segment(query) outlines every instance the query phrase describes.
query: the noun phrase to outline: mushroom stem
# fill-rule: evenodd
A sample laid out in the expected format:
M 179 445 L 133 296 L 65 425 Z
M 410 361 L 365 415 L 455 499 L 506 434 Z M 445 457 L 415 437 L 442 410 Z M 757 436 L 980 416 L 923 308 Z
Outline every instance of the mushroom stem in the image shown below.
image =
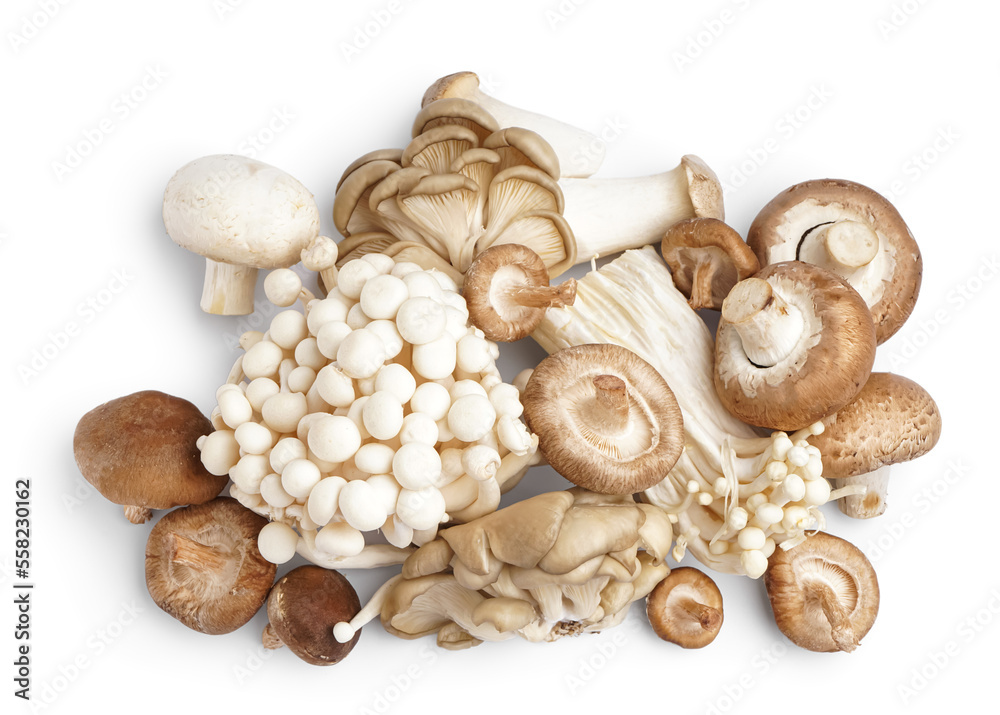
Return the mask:
M 818 226 L 806 234 L 798 251 L 799 259 L 832 269 L 842 275 L 867 265 L 875 259 L 879 248 L 879 236 L 870 226 L 860 222 L 845 219 Z
M 184 565 L 204 573 L 218 573 L 226 569 L 232 559 L 219 549 L 209 546 L 172 532 L 167 537 L 167 546 L 169 550 L 169 560 L 174 563 Z
M 839 500 L 839 507 L 844 514 L 853 518 L 864 519 L 876 517 L 884 513 L 886 506 L 886 501 L 890 470 L 891 465 L 886 465 L 872 472 L 854 477 L 834 479 L 834 486 L 839 489 L 845 487 L 861 487 L 863 490 Z
M 275 650 L 284 647 L 285 644 L 275 630 L 271 623 L 268 623 L 265 627 L 262 634 L 262 643 L 265 648 L 271 650 Z
M 850 652 L 856 649 L 859 643 L 847 611 L 831 587 L 825 584 L 812 582 L 805 586 L 806 597 L 816 599 L 831 627 L 831 635 L 834 642 L 841 651 Z
M 713 308 L 714 304 L 713 295 L 713 280 L 716 271 L 712 261 L 707 255 L 699 255 L 693 273 L 692 279 L 691 294 L 688 302 L 692 309 L 696 310 Z
M 700 602 L 690 597 L 684 597 L 675 601 L 673 605 L 691 617 L 691 619 L 699 624 L 702 629 L 707 630 L 717 629 L 720 625 L 722 620 L 722 614 L 716 609 Z
M 258 269 L 246 266 L 218 262 L 211 259 L 206 259 L 206 274 L 200 306 L 204 312 L 219 315 L 247 315 L 254 311 L 254 298 Z
M 372 596 L 368 603 L 349 621 L 343 621 L 336 624 L 333 631 L 334 637 L 338 642 L 343 643 L 349 642 L 361 628 L 379 615 L 390 593 L 397 583 L 403 579 L 402 574 L 397 574 L 384 583 Z
M 588 422 L 608 431 L 616 431 L 624 428 L 628 421 L 629 413 L 629 401 L 625 383 L 620 377 L 605 374 L 596 376 L 593 380 L 596 391 L 594 399 L 585 406 L 582 411 L 583 415 Z
M 789 355 L 802 336 L 805 324 L 801 311 L 788 303 L 764 279 L 748 278 L 735 286 L 723 303 L 722 315 L 737 331 L 748 359 L 758 367 L 772 367 Z
M 626 249 L 659 242 L 668 228 L 680 220 L 701 216 L 723 219 L 722 188 L 715 174 L 697 157 L 687 155 L 678 167 L 664 173 L 638 178 L 585 179 L 561 179 L 559 183 L 565 199 L 564 217 L 572 228 L 577 247 L 577 262 L 584 262 L 595 256 L 615 253 Z
M 146 507 L 131 505 L 124 505 L 124 513 L 127 520 L 134 524 L 142 524 L 148 522 L 152 515 L 152 510 Z
M 557 286 L 540 286 L 522 285 L 509 288 L 505 291 L 505 297 L 512 302 L 523 307 L 536 308 L 544 308 L 563 307 L 574 303 L 576 295 L 576 280 L 571 278 Z

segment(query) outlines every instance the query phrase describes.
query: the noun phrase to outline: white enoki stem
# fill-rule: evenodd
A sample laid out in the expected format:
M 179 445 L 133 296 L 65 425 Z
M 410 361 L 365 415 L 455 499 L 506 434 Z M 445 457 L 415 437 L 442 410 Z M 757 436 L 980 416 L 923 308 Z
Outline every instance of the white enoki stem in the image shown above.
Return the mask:
M 757 278 L 749 278 L 736 284 L 723 303 L 721 316 L 737 330 L 747 357 L 754 364 L 763 367 L 773 366 L 789 355 L 801 338 L 806 324 L 801 311 L 784 300 L 767 281 Z
M 345 643 L 351 640 L 357 632 L 366 624 L 378 617 L 387 598 L 389 593 L 396 584 L 403 579 L 402 574 L 397 574 L 382 585 L 360 611 L 348 622 L 339 622 L 334 626 L 333 633 L 336 640 L 341 643 Z
M 722 572 L 760 576 L 760 564 L 774 547 L 805 538 L 806 528 L 822 528 L 825 522 L 819 507 L 831 498 L 817 450 L 804 441 L 823 427 L 817 423 L 790 436 L 780 432 L 764 438 L 729 414 L 720 403 L 713 384 L 713 340 L 705 324 L 673 285 L 669 272 L 652 247 L 631 251 L 578 282 L 578 296 L 574 306 L 550 310 L 533 337 L 548 352 L 589 342 L 609 342 L 625 346 L 654 366 L 667 380 L 680 405 L 684 419 L 685 451 L 666 478 L 644 493 L 645 500 L 665 510 L 675 521 L 676 542 L 672 554 L 679 559 L 687 549 L 706 566 Z M 784 499 L 790 488 L 781 486 L 792 474 L 805 488 L 801 500 L 771 503 L 773 493 Z M 757 545 L 760 535 L 750 531 L 743 540 L 755 548 L 740 547 L 739 536 L 749 525 L 763 531 L 764 543 Z

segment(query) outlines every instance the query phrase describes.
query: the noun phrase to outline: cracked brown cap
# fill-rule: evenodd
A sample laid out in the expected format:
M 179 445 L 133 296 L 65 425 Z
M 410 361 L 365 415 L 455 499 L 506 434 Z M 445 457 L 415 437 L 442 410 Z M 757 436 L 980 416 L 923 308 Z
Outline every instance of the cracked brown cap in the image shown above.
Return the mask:
M 220 497 L 208 502 L 175 510 L 163 516 L 151 530 L 146 546 L 145 569 L 147 589 L 157 606 L 193 630 L 212 635 L 230 633 L 248 622 L 265 602 L 276 572 L 276 566 L 262 557 L 257 546 L 257 537 L 267 520 L 243 507 L 238 501 L 228 497 Z
M 203 503 L 217 496 L 228 482 L 228 475 L 214 476 L 202 464 L 196 442 L 199 437 L 213 432 L 212 423 L 189 401 L 150 389 L 109 401 L 93 409 L 81 418 L 74 433 L 74 455 L 81 474 L 103 495 L 112 502 L 125 506 L 126 517 L 134 523 L 145 523 L 151 516 L 151 509 L 169 509 L 177 506 Z

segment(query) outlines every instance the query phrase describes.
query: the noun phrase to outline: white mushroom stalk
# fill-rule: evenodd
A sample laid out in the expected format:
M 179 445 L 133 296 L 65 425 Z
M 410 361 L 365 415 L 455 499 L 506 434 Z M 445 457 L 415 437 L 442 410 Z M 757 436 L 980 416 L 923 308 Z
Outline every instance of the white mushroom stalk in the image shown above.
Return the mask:
M 501 128 L 522 127 L 538 133 L 551 145 L 558 157 L 562 177 L 589 177 L 598 170 L 605 156 L 605 143 L 594 134 L 561 121 L 535 112 L 515 107 L 495 98 L 482 89 L 479 77 L 474 72 L 459 72 L 441 78 L 431 85 L 424 94 L 422 106 L 444 98 L 466 99 L 480 105 L 496 119 Z
M 687 154 L 676 168 L 656 175 L 633 178 L 561 179 L 559 183 L 565 202 L 563 214 L 573 231 L 578 262 L 636 247 L 660 242 L 669 227 L 681 220 L 698 217 L 724 219 L 723 197 L 721 185 L 715 173 L 698 157 Z
M 675 558 L 680 559 L 687 549 L 708 568 L 757 578 L 763 574 L 769 553 L 778 545 L 786 549 L 802 541 L 808 531 L 824 528 L 823 503 L 856 491 L 852 488 L 832 493 L 823 475 L 819 450 L 809 445 L 805 438 L 823 428 L 817 424 L 790 435 L 778 431 L 766 438 L 725 411 L 713 386 L 713 341 L 706 325 L 674 286 L 669 272 L 652 247 L 630 251 L 578 281 L 575 305 L 550 310 L 532 336 L 549 353 L 574 345 L 598 342 L 616 343 L 637 353 L 666 377 L 683 413 L 686 444 L 680 459 L 663 481 L 644 492 L 645 500 L 664 509 L 675 522 Z
M 290 308 L 276 313 L 266 333 L 245 333 L 240 342 L 245 352 L 237 360 L 225 385 L 219 388 L 212 420 L 216 430 L 198 441 L 202 462 L 211 473 L 232 478 L 231 495 L 250 509 L 270 519 L 259 540 L 260 552 L 274 563 L 285 563 L 296 553 L 326 568 L 366 568 L 402 563 L 412 548 L 435 538 L 439 524 L 465 522 L 496 510 L 502 497 L 537 460 L 537 441 L 520 420 L 522 409 L 516 388 L 503 382 L 495 363 L 499 348 L 469 324 L 465 302 L 448 276 L 375 253 L 345 264 L 328 286 L 328 298 L 316 300 L 291 270 L 274 271 L 264 285 L 269 301 Z M 379 530 L 388 544 L 369 543 L 365 535 Z

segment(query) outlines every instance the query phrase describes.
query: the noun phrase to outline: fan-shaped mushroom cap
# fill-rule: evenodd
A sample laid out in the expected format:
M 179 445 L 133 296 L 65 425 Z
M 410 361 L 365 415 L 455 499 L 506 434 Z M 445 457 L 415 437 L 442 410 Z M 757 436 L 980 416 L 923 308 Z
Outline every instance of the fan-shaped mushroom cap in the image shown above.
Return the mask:
M 203 503 L 218 495 L 228 482 L 228 475 L 213 475 L 203 466 L 197 444 L 198 438 L 214 431 L 211 422 L 189 401 L 150 389 L 109 401 L 93 409 L 81 418 L 74 433 L 74 454 L 81 473 L 99 492 L 111 501 L 125 506 L 126 516 L 134 523 L 143 523 L 151 517 L 150 509 L 167 509 L 182 505 Z
M 206 634 L 224 634 L 235 630 L 249 621 L 265 602 L 276 572 L 276 566 L 262 557 L 257 547 L 257 536 L 268 521 L 228 497 L 220 497 L 208 502 L 175 510 L 167 514 L 152 528 L 147 541 L 145 561 L 146 584 L 153 601 L 164 611 L 190 628 Z
M 756 254 L 762 266 L 789 260 L 799 260 L 818 264 L 841 275 L 860 293 L 869 307 L 876 326 L 878 343 L 882 343 L 898 330 L 913 310 L 921 284 L 922 258 L 911 232 L 896 209 L 881 195 L 867 187 L 852 181 L 825 179 L 802 182 L 788 188 L 773 199 L 759 212 L 748 232 L 747 243 Z
M 798 646 L 817 652 L 853 651 L 874 624 L 879 605 L 879 588 L 876 575 L 869 561 L 861 551 L 845 540 L 823 532 L 817 532 L 798 545 L 788 550 L 776 548 L 770 558 L 764 581 L 776 622 L 782 633 Z
M 904 377 L 889 373 L 872 373 L 862 390 L 852 402 L 823 420 L 824 431 L 808 440 L 821 451 L 824 476 L 835 480 L 836 487 L 860 483 L 868 487 L 866 494 L 846 497 L 839 504 L 846 514 L 857 518 L 868 518 L 884 513 L 888 479 L 875 478 L 872 474 L 891 465 L 912 460 L 924 455 L 935 446 L 940 436 L 942 425 L 940 413 L 934 400 L 920 385 Z
M 719 310 L 725 297 L 736 283 L 755 274 L 760 268 L 757 258 L 738 233 L 722 221 L 714 218 L 698 217 L 678 222 L 669 228 L 661 241 L 661 249 L 664 260 L 670 267 L 675 286 L 689 298 L 689 303 L 693 309 L 709 308 Z
M 311 565 L 305 565 L 293 569 L 274 584 L 269 595 L 267 611 L 269 622 L 263 634 L 264 644 L 271 649 L 286 646 L 299 658 L 313 665 L 332 665 L 338 663 L 350 653 L 360 638 L 360 629 L 345 643 L 341 643 L 334 637 L 333 630 L 337 623 L 351 620 L 361 609 L 360 599 L 350 583 L 340 572 Z
M 863 298 L 843 279 L 829 271 L 807 263 L 792 261 L 764 267 L 756 276 L 737 284 L 725 300 L 717 332 L 715 356 L 715 386 L 722 403 L 733 415 L 750 424 L 776 430 L 793 431 L 809 425 L 842 408 L 856 396 L 868 379 L 875 357 L 875 330 Z
M 680 409 L 667 383 L 651 365 L 626 348 L 612 344 L 591 344 L 566 348 L 548 356 L 537 366 L 528 382 L 522 400 L 526 422 L 539 439 L 539 448 L 554 469 L 573 483 L 599 493 L 612 494 L 631 494 L 650 487 L 664 478 L 678 459 L 683 448 L 683 422 Z

